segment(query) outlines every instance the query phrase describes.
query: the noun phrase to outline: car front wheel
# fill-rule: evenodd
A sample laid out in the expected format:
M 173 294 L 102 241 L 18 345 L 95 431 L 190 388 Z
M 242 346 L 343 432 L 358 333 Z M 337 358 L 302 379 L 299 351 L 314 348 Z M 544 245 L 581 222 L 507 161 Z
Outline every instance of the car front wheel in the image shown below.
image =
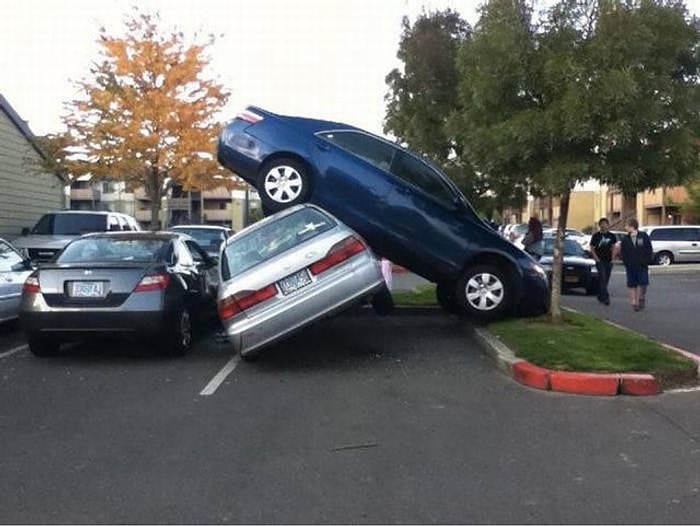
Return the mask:
M 259 173 L 258 189 L 264 210 L 273 213 L 307 201 L 310 191 L 311 180 L 307 168 L 297 160 L 289 158 L 280 158 L 266 164 Z
M 673 264 L 673 257 L 672 253 L 663 251 L 657 254 L 655 258 L 656 265 L 667 266 Z
M 171 324 L 166 330 L 166 335 L 162 347 L 163 351 L 172 356 L 182 356 L 186 354 L 191 350 L 193 337 L 193 333 L 192 320 L 189 312 L 186 308 L 182 308 L 173 318 Z
M 511 299 L 511 283 L 506 273 L 498 267 L 486 264 L 472 266 L 466 270 L 457 284 L 455 290 L 455 296 L 458 303 L 467 314 L 481 322 L 488 322 L 502 317 L 507 313 Z

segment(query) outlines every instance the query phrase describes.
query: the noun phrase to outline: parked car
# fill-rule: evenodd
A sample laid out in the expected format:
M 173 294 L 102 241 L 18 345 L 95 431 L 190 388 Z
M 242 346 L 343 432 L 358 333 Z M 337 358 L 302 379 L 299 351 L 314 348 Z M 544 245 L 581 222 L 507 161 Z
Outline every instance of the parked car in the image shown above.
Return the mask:
M 326 212 L 312 205 L 299 205 L 267 218 L 242 231 L 227 241 L 222 253 L 218 311 L 226 332 L 235 349 L 244 357 L 320 319 L 343 310 L 368 297 L 389 295 L 379 262 L 359 235 Z
M 566 228 L 565 231 L 565 238 L 572 240 L 576 242 L 586 251 L 590 250 L 590 241 L 592 236 L 583 233 L 575 229 Z M 545 236 L 552 236 L 556 235 L 556 229 L 552 228 L 548 228 L 543 231 Z
M 0 237 L 0 323 L 18 318 L 22 288 L 26 279 L 31 273 L 33 269 L 30 262 L 23 256 L 8 242 Z
M 169 228 L 169 231 L 183 233 L 188 235 L 195 239 L 200 246 L 211 256 L 218 256 L 224 241 L 230 237 L 235 233 L 232 229 L 220 226 L 208 225 L 180 225 Z
M 583 288 L 590 295 L 597 294 L 600 286 L 598 271 L 595 260 L 591 258 L 577 242 L 572 239 L 565 239 L 563 248 L 564 252 L 562 272 L 562 290 L 568 290 L 578 288 Z M 552 272 L 552 267 L 555 239 L 551 235 L 544 238 L 543 256 L 540 260 L 540 264 L 544 267 L 551 284 Z
M 22 236 L 13 241 L 14 246 L 33 262 L 40 264 L 48 262 L 71 241 L 87 233 L 114 231 L 141 231 L 138 223 L 133 217 L 120 213 L 97 211 L 59 211 L 46 214 L 40 218 L 36 225 L 31 230 L 27 228 L 23 229 Z
M 122 232 L 86 235 L 69 243 L 53 262 L 40 267 L 29 276 L 24 284 L 21 306 L 21 319 L 31 352 L 38 356 L 50 356 L 57 352 L 62 342 L 106 335 L 131 336 L 153 342 L 172 355 L 182 355 L 191 349 L 193 324 L 215 313 L 215 302 L 216 274 L 210 271 L 216 267 L 216 260 L 207 255 L 189 236 L 175 233 Z
M 218 145 L 219 162 L 256 187 L 266 212 L 274 212 L 300 203 L 311 202 L 328 211 L 363 237 L 375 253 L 436 283 L 439 302 L 447 311 L 466 313 L 483 320 L 493 319 L 514 311 L 536 313 L 546 311 L 548 294 L 545 273 L 533 259 L 504 239 L 480 219 L 454 183 L 436 168 L 420 157 L 387 140 L 346 124 L 295 117 L 280 116 L 256 107 L 250 107 L 222 129 Z
M 648 226 L 641 229 L 647 233 L 650 237 L 654 254 L 654 262 L 659 265 L 669 265 L 676 262 L 693 262 L 700 261 L 700 226 L 696 225 L 676 225 L 672 226 Z

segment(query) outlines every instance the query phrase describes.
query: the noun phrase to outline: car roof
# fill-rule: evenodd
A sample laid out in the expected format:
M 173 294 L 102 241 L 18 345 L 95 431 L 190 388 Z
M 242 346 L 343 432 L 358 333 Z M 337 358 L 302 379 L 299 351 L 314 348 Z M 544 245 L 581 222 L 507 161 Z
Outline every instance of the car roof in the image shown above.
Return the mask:
M 176 225 L 170 227 L 169 230 L 171 231 L 179 229 L 191 229 L 212 230 L 231 230 L 231 228 L 217 225 Z
M 700 225 L 657 225 L 655 226 L 645 226 L 640 228 L 640 230 L 654 230 L 658 229 L 685 228 L 700 228 Z
M 77 210 L 64 210 L 60 211 L 56 211 L 47 213 L 46 215 L 64 215 L 68 214 L 87 215 L 106 215 L 110 214 L 121 215 L 127 215 L 122 213 L 117 212 L 105 211 L 99 211 Z
M 161 240 L 165 241 L 173 239 L 192 239 L 191 237 L 183 233 L 160 231 L 123 231 L 119 232 L 104 232 L 90 233 L 82 236 L 82 238 L 120 238 L 142 240 Z

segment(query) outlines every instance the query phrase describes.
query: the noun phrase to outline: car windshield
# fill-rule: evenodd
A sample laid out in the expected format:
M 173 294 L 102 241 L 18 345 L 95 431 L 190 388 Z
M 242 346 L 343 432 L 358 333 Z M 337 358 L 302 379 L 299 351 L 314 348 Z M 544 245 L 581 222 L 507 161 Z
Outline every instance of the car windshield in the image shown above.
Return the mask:
M 186 234 L 192 237 L 202 248 L 206 249 L 213 248 L 218 249 L 226 237 L 224 231 L 216 229 L 190 228 L 186 227 L 175 227 L 171 230 Z
M 569 256 L 586 257 L 585 251 L 583 249 L 576 241 L 568 239 L 564 239 L 564 255 Z M 554 249 L 554 245 L 555 239 L 552 237 L 544 239 L 544 249 L 543 254 L 549 256 L 553 255 Z
M 274 220 L 255 229 L 230 243 L 225 250 L 225 257 L 222 263 L 222 274 L 225 279 L 229 279 L 246 271 L 260 263 L 267 261 L 335 227 L 336 223 L 327 215 L 314 208 L 304 208 L 293 213 Z
M 65 214 L 47 214 L 41 218 L 32 231 L 32 234 L 41 235 L 80 235 L 93 232 L 102 232 L 106 230 L 106 215 L 102 214 L 89 214 L 67 213 Z
M 59 264 L 76 263 L 96 263 L 119 262 L 152 263 L 165 261 L 168 244 L 168 240 L 150 239 L 125 239 L 101 237 L 91 237 L 77 240 L 68 245 L 55 262 Z

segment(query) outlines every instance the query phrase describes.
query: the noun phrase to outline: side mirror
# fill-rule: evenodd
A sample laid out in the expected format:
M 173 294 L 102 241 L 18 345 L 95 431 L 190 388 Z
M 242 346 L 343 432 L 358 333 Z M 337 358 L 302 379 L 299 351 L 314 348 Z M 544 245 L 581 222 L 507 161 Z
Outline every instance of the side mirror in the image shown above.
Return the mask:
M 30 228 L 26 227 L 25 227 L 21 229 L 21 236 L 26 236 L 30 235 Z

